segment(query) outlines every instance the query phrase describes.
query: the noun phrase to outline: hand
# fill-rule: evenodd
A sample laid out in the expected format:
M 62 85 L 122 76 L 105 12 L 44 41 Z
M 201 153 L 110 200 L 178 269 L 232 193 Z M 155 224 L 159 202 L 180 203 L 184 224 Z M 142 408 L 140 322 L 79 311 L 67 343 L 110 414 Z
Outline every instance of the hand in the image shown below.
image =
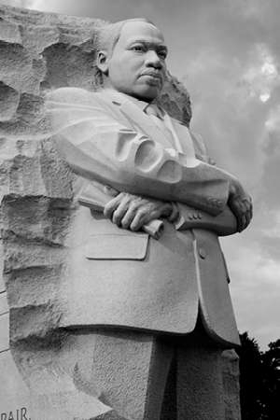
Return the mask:
M 234 214 L 237 220 L 237 228 L 239 232 L 243 231 L 249 224 L 252 218 L 253 212 L 252 200 L 251 198 L 244 189 L 240 183 L 235 178 L 230 185 L 230 190 L 228 204 L 231 210 Z
M 166 202 L 149 198 L 147 198 L 122 192 L 112 199 L 104 208 L 104 215 L 112 220 L 112 222 L 116 224 L 120 227 L 134 231 L 138 231 L 140 229 L 146 224 L 153 220 L 163 217 L 166 217 L 171 222 L 175 221 L 178 216 L 178 211 L 177 206 L 173 206 L 170 202 Z

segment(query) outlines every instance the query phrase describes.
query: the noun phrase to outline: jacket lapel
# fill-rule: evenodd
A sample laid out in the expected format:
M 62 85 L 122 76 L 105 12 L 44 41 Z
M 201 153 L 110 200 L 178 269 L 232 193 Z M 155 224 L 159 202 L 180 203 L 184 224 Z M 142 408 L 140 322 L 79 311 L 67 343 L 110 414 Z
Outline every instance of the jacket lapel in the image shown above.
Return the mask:
M 140 107 L 132 101 L 127 98 L 123 95 L 110 91 L 106 91 L 107 97 L 106 99 L 110 102 L 111 107 L 113 107 L 114 113 L 117 112 L 119 122 L 123 121 L 127 123 L 129 123 L 130 127 L 139 132 L 139 131 L 156 142 L 162 145 L 167 148 L 174 147 L 173 143 L 171 143 L 168 137 L 164 131 L 160 129 Z
M 146 135 L 151 138 L 155 141 L 168 148 L 173 147 L 173 146 L 165 132 L 158 127 L 150 118 L 150 117 L 143 112 L 137 105 L 131 102 L 127 101 L 122 104 L 121 109 L 126 116 L 131 119 L 131 123 L 135 126 Z
M 180 146 L 176 148 L 182 150 L 177 150 L 185 154 L 189 157 L 195 157 L 195 151 L 194 144 L 192 139 L 188 128 L 183 124 L 176 120 L 172 118 L 170 118 L 178 141 Z
M 175 119 L 170 118 L 171 123 L 178 139 L 178 142 L 171 141 L 165 130 L 161 130 L 139 106 L 127 98 L 123 95 L 113 91 L 108 90 L 103 92 L 103 96 L 105 92 L 106 92 L 106 101 L 117 116 L 119 122 L 123 122 L 127 127 L 127 123 L 133 129 L 139 132 L 139 131 L 156 142 L 167 148 L 174 148 L 178 151 L 183 153 L 190 157 L 194 157 L 195 153 L 193 143 L 188 128 Z M 180 143 L 179 147 L 175 144 L 179 142 Z

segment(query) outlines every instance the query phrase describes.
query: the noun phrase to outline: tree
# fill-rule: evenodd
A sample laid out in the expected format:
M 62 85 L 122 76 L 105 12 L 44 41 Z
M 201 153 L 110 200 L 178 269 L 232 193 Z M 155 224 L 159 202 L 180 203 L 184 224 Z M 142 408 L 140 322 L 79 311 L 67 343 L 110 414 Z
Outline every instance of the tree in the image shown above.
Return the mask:
M 250 338 L 247 332 L 240 335 L 241 344 L 241 348 L 237 350 L 240 360 L 240 392 L 241 410 L 242 420 L 259 420 L 262 409 L 261 403 L 262 373 L 261 375 L 262 368 L 261 355 L 258 344 L 254 338 Z
M 263 393 L 262 397 L 263 409 L 263 415 L 262 420 L 273 420 L 279 419 L 280 413 L 280 406 L 279 402 L 280 394 L 280 338 L 274 342 L 268 343 L 269 350 L 262 354 Z
M 241 348 L 237 350 L 240 360 L 240 392 L 242 420 L 278 420 L 279 416 L 280 376 L 280 339 L 268 345 L 269 349 L 265 352 L 260 351 L 257 342 L 254 338 L 250 338 L 247 332 L 240 335 L 241 343 Z

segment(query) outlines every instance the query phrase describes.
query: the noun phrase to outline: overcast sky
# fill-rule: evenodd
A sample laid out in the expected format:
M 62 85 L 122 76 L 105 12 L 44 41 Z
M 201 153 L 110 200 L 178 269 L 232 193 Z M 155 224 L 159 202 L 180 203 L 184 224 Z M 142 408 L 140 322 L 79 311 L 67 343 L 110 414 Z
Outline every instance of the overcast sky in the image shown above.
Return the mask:
M 170 71 L 185 83 L 190 92 L 193 104 L 193 114 L 192 128 L 204 137 L 211 155 L 219 165 L 237 175 L 253 196 L 255 215 L 252 225 L 242 234 L 222 240 L 231 278 L 231 291 L 240 332 L 248 331 L 250 335 L 256 338 L 263 350 L 270 341 L 280 338 L 280 190 L 279 186 L 280 168 L 280 33 L 279 25 L 280 0 L 77 0 L 27 0 L 1 1 L 3 3 L 47 11 L 105 19 L 114 21 L 131 17 L 144 16 L 152 20 L 163 32 L 170 51 L 168 62 Z

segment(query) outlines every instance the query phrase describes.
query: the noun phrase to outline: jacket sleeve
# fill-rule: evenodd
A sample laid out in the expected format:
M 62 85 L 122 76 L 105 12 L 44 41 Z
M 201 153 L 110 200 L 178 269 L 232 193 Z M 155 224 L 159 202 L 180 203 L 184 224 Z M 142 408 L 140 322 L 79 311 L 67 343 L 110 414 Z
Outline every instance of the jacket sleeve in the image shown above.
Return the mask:
M 214 231 L 217 235 L 222 236 L 232 235 L 237 232 L 237 222 L 236 218 L 228 206 L 227 204 L 222 212 L 215 216 L 213 216 L 203 211 L 199 211 L 196 209 L 178 202 L 176 204 L 179 211 L 179 217 L 175 224 L 176 230 L 183 230 L 193 228 L 199 228 Z M 193 141 L 196 155 L 198 159 L 211 165 L 215 165 L 214 161 L 208 154 L 208 152 L 202 137 L 198 134 L 190 131 L 190 134 Z
M 231 211 L 227 205 L 223 211 L 219 214 L 215 216 L 211 215 L 204 211 L 198 210 L 184 204 L 178 203 L 177 204 L 179 212 L 179 217 L 175 224 L 175 228 L 180 231 L 183 230 L 196 228 L 209 230 L 215 232 L 219 236 L 226 236 L 231 235 L 237 232 L 237 223 L 236 219 L 234 215 Z
M 228 199 L 229 181 L 229 175 L 218 168 L 196 159 L 189 159 L 186 155 L 179 153 L 173 149 L 166 149 L 154 140 L 119 123 L 100 96 L 78 88 L 62 88 L 48 94 L 46 101 L 47 112 L 51 122 L 53 135 L 58 148 L 68 163 L 76 173 L 88 179 L 107 184 L 120 191 L 149 196 L 160 199 L 185 203 L 213 215 L 219 214 L 225 207 Z

